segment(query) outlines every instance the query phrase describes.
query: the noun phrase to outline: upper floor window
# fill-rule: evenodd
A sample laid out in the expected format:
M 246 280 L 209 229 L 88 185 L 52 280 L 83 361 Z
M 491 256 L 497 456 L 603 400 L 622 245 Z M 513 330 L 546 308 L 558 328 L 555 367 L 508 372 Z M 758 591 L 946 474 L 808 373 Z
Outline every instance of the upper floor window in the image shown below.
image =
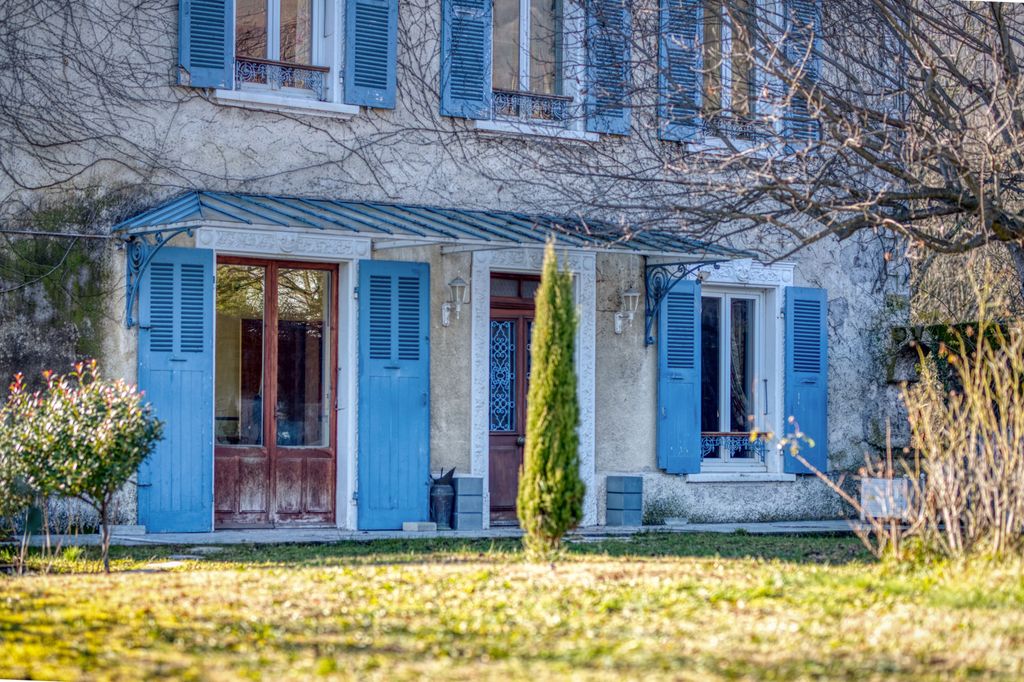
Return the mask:
M 711 117 L 726 114 L 741 118 L 749 118 L 756 114 L 755 101 L 753 63 L 753 36 L 756 32 L 755 0 L 704 0 L 701 20 L 703 24 L 703 52 L 704 74 L 702 98 L 704 116 Z
M 324 0 L 236 0 L 235 36 L 236 80 L 237 84 L 288 90 L 295 94 L 307 93 L 319 99 L 325 99 L 326 75 L 328 71 L 322 42 L 324 15 Z
M 493 47 L 493 85 L 494 89 L 561 96 L 563 87 L 562 62 L 562 0 L 494 0 Z
M 512 118 L 539 121 L 565 122 L 569 116 L 569 108 L 572 98 L 564 96 L 564 21 L 562 0 L 495 0 L 493 7 L 492 78 L 494 114 L 496 118 Z

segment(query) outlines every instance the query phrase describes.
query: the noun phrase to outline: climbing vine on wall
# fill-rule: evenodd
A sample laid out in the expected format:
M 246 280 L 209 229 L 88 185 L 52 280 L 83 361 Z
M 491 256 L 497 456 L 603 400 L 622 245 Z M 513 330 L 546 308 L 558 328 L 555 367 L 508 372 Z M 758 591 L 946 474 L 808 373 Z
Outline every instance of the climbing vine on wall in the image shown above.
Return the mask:
M 118 295 L 118 280 L 109 269 L 116 243 L 104 237 L 113 216 L 120 216 L 126 201 L 119 193 L 110 193 L 98 198 L 95 193 L 85 193 L 24 213 L 17 231 L 0 233 L 0 380 L 3 386 L 14 372 L 23 372 L 27 376 L 38 376 L 42 370 L 101 354 L 104 327 L 114 322 L 109 316 L 111 297 Z

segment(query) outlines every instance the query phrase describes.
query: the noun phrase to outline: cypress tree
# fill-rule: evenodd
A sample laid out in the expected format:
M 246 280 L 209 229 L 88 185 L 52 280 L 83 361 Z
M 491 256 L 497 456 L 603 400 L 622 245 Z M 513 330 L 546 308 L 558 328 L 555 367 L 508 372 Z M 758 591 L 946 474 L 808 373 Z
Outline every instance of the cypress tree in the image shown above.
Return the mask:
M 520 476 L 517 504 L 520 524 L 525 532 L 524 542 L 527 552 L 534 556 L 550 557 L 560 548 L 562 536 L 581 521 L 584 485 L 579 475 L 578 439 L 579 411 L 574 356 L 577 321 L 571 275 L 566 271 L 559 271 L 553 242 L 549 241 L 545 253 L 541 283 L 535 298 L 536 309 L 532 334 L 531 367 L 524 462 Z

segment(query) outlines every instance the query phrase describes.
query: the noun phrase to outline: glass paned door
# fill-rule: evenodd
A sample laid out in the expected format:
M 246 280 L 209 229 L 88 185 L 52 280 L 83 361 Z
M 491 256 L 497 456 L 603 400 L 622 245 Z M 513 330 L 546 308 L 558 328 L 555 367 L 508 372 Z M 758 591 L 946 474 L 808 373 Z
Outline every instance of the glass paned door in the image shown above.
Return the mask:
M 701 424 L 704 458 L 717 461 L 749 460 L 755 457 L 755 448 L 750 445 L 749 433 L 757 430 L 757 377 L 760 373 L 759 365 L 757 311 L 762 300 L 758 295 L 706 292 L 701 301 Z
M 336 447 L 332 405 L 335 392 L 337 327 L 332 314 L 338 284 L 335 267 L 223 258 L 218 263 L 215 398 L 217 445 L 215 452 L 215 502 L 217 527 L 269 526 L 281 523 L 333 524 L 335 516 Z

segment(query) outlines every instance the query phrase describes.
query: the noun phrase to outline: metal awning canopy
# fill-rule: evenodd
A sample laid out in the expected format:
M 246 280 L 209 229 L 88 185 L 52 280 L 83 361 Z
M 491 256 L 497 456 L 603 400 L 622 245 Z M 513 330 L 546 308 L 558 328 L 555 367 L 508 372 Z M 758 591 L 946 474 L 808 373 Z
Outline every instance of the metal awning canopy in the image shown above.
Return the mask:
M 646 343 L 653 343 L 653 322 L 664 298 L 677 282 L 704 267 L 732 259 L 753 257 L 750 253 L 660 230 L 631 231 L 617 224 L 572 217 L 435 207 L 421 205 L 221 192 L 190 191 L 118 224 L 111 231 L 127 241 L 128 265 L 126 274 L 127 304 L 126 325 L 133 326 L 132 311 L 141 275 L 156 252 L 176 235 L 206 226 L 246 226 L 261 229 L 288 229 L 332 231 L 370 239 L 375 248 L 435 244 L 475 249 L 543 246 L 552 235 L 560 247 L 616 252 L 674 261 L 645 264 L 645 296 Z
M 220 192 L 194 191 L 177 197 L 116 225 L 112 231 L 127 238 L 161 234 L 209 225 L 228 225 L 323 230 L 370 238 L 376 246 L 389 242 L 458 244 L 500 248 L 543 245 L 552 234 L 562 247 L 616 251 L 640 255 L 735 258 L 748 255 L 729 248 L 662 231 L 644 230 L 632 234 L 615 224 L 570 217 L 435 207 L 420 205 Z

